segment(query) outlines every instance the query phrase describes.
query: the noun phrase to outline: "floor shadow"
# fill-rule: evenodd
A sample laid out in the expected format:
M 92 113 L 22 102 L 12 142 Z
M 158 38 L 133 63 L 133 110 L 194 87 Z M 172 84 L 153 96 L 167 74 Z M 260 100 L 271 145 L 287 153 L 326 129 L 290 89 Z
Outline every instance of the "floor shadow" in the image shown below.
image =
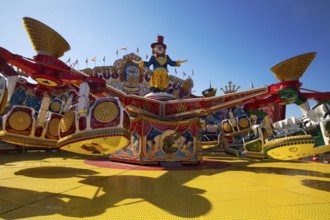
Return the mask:
M 70 189 L 66 189 L 59 193 L 47 192 L 42 192 L 31 190 L 6 187 L 0 187 L 1 202 L 0 211 L 1 211 L 0 218 L 11 219 L 27 218 L 37 216 L 44 216 L 56 214 L 64 216 L 79 218 L 97 216 L 107 211 L 112 208 L 121 206 L 124 209 L 131 209 L 130 204 L 147 202 L 173 215 L 184 218 L 194 218 L 202 216 L 209 212 L 212 208 L 211 202 L 202 195 L 206 192 L 202 189 L 185 186 L 186 183 L 202 175 L 209 176 L 229 171 L 231 172 L 240 171 L 258 173 L 294 176 L 296 175 L 329 178 L 330 174 L 316 171 L 278 167 L 268 167 L 266 163 L 275 161 L 264 161 L 264 167 L 258 167 L 248 166 L 256 162 L 240 161 L 234 165 L 221 169 L 190 170 L 183 172 L 181 176 L 175 171 L 167 171 L 162 175 L 156 178 L 136 175 L 124 175 L 127 170 L 123 169 L 123 173 L 104 176 L 94 170 L 65 167 L 38 167 L 23 169 L 14 174 L 18 176 L 24 176 L 32 178 L 45 178 L 53 181 L 58 178 L 67 178 L 76 177 L 81 178 L 79 184 Z M 301 180 L 304 186 L 328 192 L 330 188 L 330 181 L 312 180 Z M 93 194 L 93 197 L 73 196 L 69 191 L 81 190 L 82 193 L 86 185 L 90 189 L 96 189 L 88 194 Z M 27 211 L 24 208 L 35 210 L 43 210 L 38 212 Z M 221 162 L 222 161 L 216 158 L 210 158 Z M 50 184 L 56 184 L 55 181 Z
M 248 165 L 244 166 L 232 166 L 230 170 L 231 171 L 241 171 L 257 173 L 270 174 L 284 175 L 293 176 L 299 176 L 297 175 L 305 176 L 322 177 L 326 178 L 330 178 L 330 173 L 325 173 L 317 171 L 307 170 L 289 168 L 279 167 L 250 167 Z
M 240 160 L 236 160 L 236 162 L 231 162 L 230 171 L 236 171 L 240 172 L 240 171 L 257 173 L 264 174 L 274 174 L 279 175 L 296 176 L 317 177 L 326 178 L 330 178 L 330 173 L 326 173 L 318 171 L 299 169 L 280 167 L 270 167 L 266 165 L 269 163 L 283 163 L 283 161 L 276 160 L 272 159 L 265 159 L 263 160 L 254 161 L 252 160 L 248 160 L 244 161 Z M 330 192 L 330 181 L 315 180 L 309 179 L 301 181 L 304 186 L 324 191 Z M 227 158 L 217 157 L 208 157 L 208 159 L 219 161 L 223 161 L 223 160 L 227 161 Z M 291 164 L 299 164 L 306 163 L 306 161 L 296 160 L 288 162 Z M 264 164 L 263 167 L 257 167 L 249 166 L 257 163 L 260 164 Z M 226 172 L 227 170 L 225 169 L 218 172 Z
M 330 181 L 316 180 L 306 179 L 308 180 L 303 180 L 301 181 L 303 185 L 311 188 L 324 191 L 329 192 L 330 192 Z
M 39 178 L 48 178 L 50 179 L 55 178 L 53 179 L 61 178 L 65 178 L 80 177 L 84 178 L 86 176 L 98 174 L 98 172 L 92 170 L 86 169 L 81 169 L 66 167 L 58 167 L 44 166 L 46 167 L 31 168 L 23 169 L 14 173 L 16 175 L 20 175 L 28 177 Z
M 183 164 L 179 163 L 179 165 L 166 166 L 158 165 L 160 164 L 152 165 L 142 165 L 130 163 L 118 162 L 114 161 L 110 161 L 107 159 L 101 158 L 99 158 L 95 159 L 88 159 L 83 162 L 89 165 L 99 167 L 116 169 L 129 170 L 133 169 L 136 170 L 151 170 L 156 171 L 154 170 L 175 171 L 200 170 L 213 169 L 223 169 L 227 168 L 231 166 L 231 164 L 227 162 L 223 162 L 215 160 L 208 159 L 204 159 L 201 163 L 193 164 Z M 168 162 L 169 164 L 172 162 Z
M 178 178 L 174 171 L 169 171 L 159 177 L 155 178 L 142 176 L 124 175 L 103 176 L 95 175 L 97 172 L 86 169 L 81 169 L 62 167 L 38 167 L 20 170 L 14 175 L 21 175 L 33 178 L 46 178 L 51 179 L 77 177 L 82 178 L 81 182 L 82 186 L 74 188 L 73 190 L 86 186 L 94 186 L 95 194 L 92 199 L 83 197 L 68 195 L 65 191 L 61 193 L 41 192 L 30 190 L 20 189 L 5 187 L 0 187 L 0 193 L 7 202 L 14 205 L 6 209 L 2 205 L 0 218 L 11 219 L 26 218 L 40 215 L 44 216 L 56 214 L 67 216 L 80 218 L 85 217 L 97 216 L 114 207 L 122 206 L 128 209 L 130 208 L 130 203 L 121 204 L 124 200 L 130 199 L 135 201 L 132 203 L 147 202 L 173 215 L 184 218 L 196 218 L 204 215 L 211 210 L 211 203 L 203 196 L 204 190 L 183 185 L 185 183 L 195 178 L 200 175 L 214 175 L 217 171 L 209 172 L 200 171 L 196 172 L 188 172 Z M 42 212 L 34 212 L 20 211 L 20 208 L 42 209 Z M 48 205 L 44 206 L 45 201 Z
M 24 161 L 33 161 L 38 160 L 38 161 L 42 160 L 47 163 L 47 159 L 52 158 L 61 158 L 64 160 L 69 159 L 67 158 L 74 159 L 86 159 L 91 158 L 91 156 L 76 154 L 70 152 L 64 151 L 49 152 L 39 151 L 41 152 L 35 151 L 31 151 L 26 152 L 10 152 L 2 153 L 1 156 L 0 165 L 11 166 L 16 166 L 12 164 L 12 163 Z

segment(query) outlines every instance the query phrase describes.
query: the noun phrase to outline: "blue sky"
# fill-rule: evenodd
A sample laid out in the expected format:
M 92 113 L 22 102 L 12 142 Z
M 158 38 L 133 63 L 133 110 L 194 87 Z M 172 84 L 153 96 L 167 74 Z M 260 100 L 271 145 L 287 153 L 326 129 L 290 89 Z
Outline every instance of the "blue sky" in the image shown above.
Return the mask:
M 167 53 L 174 60 L 188 59 L 188 62 L 177 68 L 178 76 L 183 78 L 182 72 L 189 74 L 194 70 L 194 93 L 199 96 L 203 90 L 209 87 L 209 82 L 218 89 L 218 95 L 222 94 L 220 88 L 225 86 L 230 81 L 241 86 L 240 91 L 249 89 L 252 82 L 257 87 L 273 84 L 278 82 L 270 70 L 271 67 L 284 60 L 303 53 L 312 52 L 318 52 L 316 57 L 301 79 L 304 88 L 320 91 L 330 91 L 329 83 L 330 57 L 330 1 L 326 0 L 202 0 L 198 1 L 186 0 L 168 0 L 163 2 L 148 0 L 88 0 L 13 0 L 1 2 L 0 25 L 2 29 L 0 37 L 0 46 L 5 48 L 12 52 L 28 57 L 33 57 L 35 53 L 22 23 L 22 18 L 26 16 L 34 18 L 50 26 L 64 37 L 71 46 L 71 50 L 60 59 L 65 62 L 71 57 L 71 62 L 78 59 L 80 69 L 86 68 L 85 63 L 86 58 L 97 57 L 96 65 L 104 65 L 102 60 L 105 55 L 106 65 L 112 65 L 117 58 L 115 52 L 119 49 L 119 57 L 127 53 L 119 48 L 127 46 L 129 52 L 135 52 L 139 46 L 139 54 L 144 60 L 147 53 L 151 54 L 150 44 L 155 42 L 157 34 L 164 35 L 164 41 L 167 46 Z M 295 106 L 289 106 L 287 116 L 300 116 L 300 110 Z M 174 74 L 174 68 L 169 67 L 170 74 Z M 94 67 L 93 62 L 89 61 L 89 67 Z

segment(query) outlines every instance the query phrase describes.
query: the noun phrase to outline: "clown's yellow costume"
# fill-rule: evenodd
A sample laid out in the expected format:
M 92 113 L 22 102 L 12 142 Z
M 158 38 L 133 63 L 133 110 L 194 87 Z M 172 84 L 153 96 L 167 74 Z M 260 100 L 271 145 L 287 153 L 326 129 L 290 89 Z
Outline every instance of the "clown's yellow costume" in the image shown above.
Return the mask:
M 181 65 L 181 61 L 172 61 L 170 57 L 164 53 L 167 47 L 163 42 L 164 38 L 163 36 L 158 35 L 157 42 L 151 44 L 151 46 L 153 50 L 153 54 L 148 62 L 141 61 L 139 64 L 140 68 L 145 67 L 149 67 L 153 64 L 154 72 L 150 80 L 151 91 L 163 91 L 168 87 L 169 81 L 168 74 L 167 65 L 174 66 L 179 66 Z

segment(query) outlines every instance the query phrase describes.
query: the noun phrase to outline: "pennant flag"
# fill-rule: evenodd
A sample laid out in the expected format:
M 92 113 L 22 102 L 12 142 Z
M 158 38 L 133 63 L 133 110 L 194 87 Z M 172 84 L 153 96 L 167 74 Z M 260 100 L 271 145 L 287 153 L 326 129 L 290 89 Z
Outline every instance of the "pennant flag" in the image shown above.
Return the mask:
M 71 58 L 70 58 L 65 62 L 68 63 L 71 61 Z
M 127 50 L 127 47 L 122 47 L 121 50 Z
M 88 64 L 88 58 L 86 58 L 85 63 Z
M 105 62 L 105 57 L 104 55 L 103 61 Z
M 115 54 L 118 55 L 118 49 Z
M 192 70 L 192 76 L 194 76 L 194 70 Z
M 175 74 L 177 74 L 177 69 L 175 67 Z
M 138 46 L 136 51 L 137 51 L 138 54 L 139 52 L 139 48 Z
M 250 84 L 250 88 L 254 88 L 254 86 L 252 82 Z
M 183 76 L 186 76 L 186 74 L 183 70 Z
M 148 54 L 146 54 L 146 60 L 148 60 Z
M 96 57 L 94 57 L 90 59 L 92 60 L 90 61 L 94 61 L 95 62 L 96 61 Z
M 78 60 L 77 60 L 71 65 L 74 66 L 78 64 Z

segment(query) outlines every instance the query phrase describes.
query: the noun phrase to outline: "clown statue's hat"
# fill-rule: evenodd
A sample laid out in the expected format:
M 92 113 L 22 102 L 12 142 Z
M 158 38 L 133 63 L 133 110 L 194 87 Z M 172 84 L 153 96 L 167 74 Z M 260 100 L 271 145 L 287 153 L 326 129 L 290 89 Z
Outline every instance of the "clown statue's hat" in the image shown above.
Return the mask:
M 155 42 L 151 44 L 151 48 L 153 48 L 157 45 L 162 45 L 164 48 L 165 49 L 168 47 L 163 43 L 164 41 L 164 36 L 158 35 L 157 36 L 157 42 Z

